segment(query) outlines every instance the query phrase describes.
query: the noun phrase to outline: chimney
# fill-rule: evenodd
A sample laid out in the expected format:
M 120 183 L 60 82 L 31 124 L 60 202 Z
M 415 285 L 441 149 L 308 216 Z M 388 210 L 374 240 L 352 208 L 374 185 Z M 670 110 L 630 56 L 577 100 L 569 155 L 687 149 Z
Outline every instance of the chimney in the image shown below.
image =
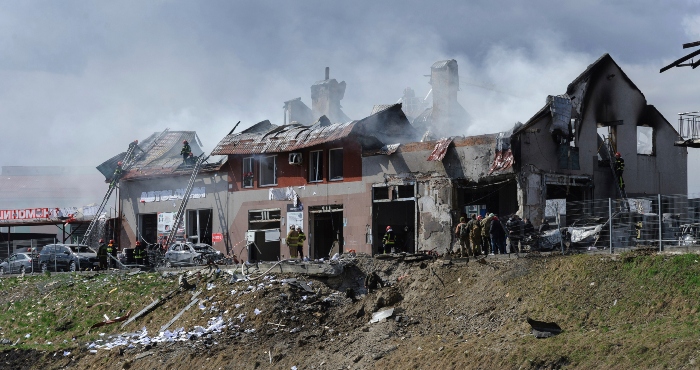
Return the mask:
M 431 67 L 431 74 L 430 83 L 432 87 L 433 102 L 432 113 L 432 127 L 438 131 L 443 131 L 452 123 L 457 123 L 459 111 L 464 111 L 457 101 L 457 93 L 459 89 L 459 78 L 457 61 L 453 59 L 435 62 Z
M 339 83 L 334 79 L 329 79 L 329 67 L 325 67 L 325 80 L 319 81 L 311 86 L 312 112 L 314 121 L 322 116 L 326 116 L 332 123 L 343 122 L 349 121 L 349 119 L 342 111 L 340 103 L 344 96 L 346 85 L 344 81 Z

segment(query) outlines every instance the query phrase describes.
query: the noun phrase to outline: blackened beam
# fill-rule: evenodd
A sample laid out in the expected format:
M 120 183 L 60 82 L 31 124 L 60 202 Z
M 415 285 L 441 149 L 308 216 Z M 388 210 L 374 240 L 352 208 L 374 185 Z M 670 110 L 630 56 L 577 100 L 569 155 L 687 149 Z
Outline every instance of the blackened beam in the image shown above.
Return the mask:
M 700 55 L 700 50 L 697 50 L 685 56 L 660 69 L 660 73 L 662 73 L 667 70 L 676 66 L 681 63 L 690 59 L 698 55 Z
M 683 47 L 684 49 L 693 47 L 700 46 L 700 41 L 695 41 L 697 42 L 692 42 L 683 44 Z

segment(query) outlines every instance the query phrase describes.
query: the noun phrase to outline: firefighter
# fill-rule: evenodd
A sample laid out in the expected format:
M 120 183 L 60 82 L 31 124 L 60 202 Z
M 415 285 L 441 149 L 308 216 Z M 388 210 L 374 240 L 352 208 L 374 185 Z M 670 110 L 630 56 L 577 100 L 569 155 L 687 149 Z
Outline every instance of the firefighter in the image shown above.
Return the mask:
M 303 231 L 302 230 L 301 226 L 300 226 L 296 228 L 298 233 L 297 249 L 297 253 L 300 260 L 303 260 L 304 257 L 303 252 L 303 248 L 306 237 Z
M 108 255 L 107 257 L 108 252 L 107 247 L 104 243 L 104 239 L 100 239 L 99 242 L 98 254 L 99 262 L 99 269 L 102 270 L 107 269 L 108 265 Z
M 134 259 L 136 264 L 139 265 L 146 265 L 145 260 L 146 262 L 146 251 L 144 247 L 140 242 L 141 241 L 136 241 L 134 251 Z
M 113 257 L 116 258 L 117 251 L 116 250 L 115 241 L 112 239 L 110 239 L 109 243 L 107 246 L 107 253 Z M 113 263 L 112 259 L 107 256 L 108 258 L 108 267 L 112 267 L 114 263 Z
M 187 160 L 191 153 L 191 148 L 187 140 L 183 140 L 183 147 L 180 154 L 182 155 L 184 164 L 185 163 L 187 163 Z
M 383 246 L 383 252 L 384 254 L 391 253 L 391 249 L 394 247 L 396 240 L 396 236 L 391 226 L 387 226 L 386 231 L 382 240 Z
M 614 170 L 618 179 L 618 183 L 617 185 L 619 186 L 620 190 L 624 191 L 625 189 L 625 184 L 623 178 L 623 174 L 625 166 L 624 160 L 619 152 L 616 152 L 615 155 Z
M 296 258 L 297 249 L 297 245 L 299 238 L 299 234 L 296 230 L 294 225 L 291 225 L 286 240 L 289 249 L 290 257 L 292 258 Z

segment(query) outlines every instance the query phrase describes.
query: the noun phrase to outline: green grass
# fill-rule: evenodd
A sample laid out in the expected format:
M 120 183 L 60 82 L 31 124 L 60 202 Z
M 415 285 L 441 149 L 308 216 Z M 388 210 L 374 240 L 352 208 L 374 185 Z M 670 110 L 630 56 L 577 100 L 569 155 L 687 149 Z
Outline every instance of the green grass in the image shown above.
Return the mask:
M 84 342 L 98 339 L 100 332 L 111 333 L 118 330 L 119 324 L 89 330 L 90 326 L 103 320 L 105 315 L 111 318 L 124 315 L 130 308 L 133 315 L 144 306 L 173 288 L 175 283 L 169 279 L 164 279 L 156 274 L 140 274 L 132 276 L 110 275 L 98 275 L 94 277 L 66 274 L 40 275 L 0 279 L 0 291 L 4 292 L 0 298 L 0 338 L 6 338 L 13 342 L 20 340 L 17 348 L 30 349 L 51 350 L 74 347 L 77 342 Z M 29 339 L 24 337 L 30 333 Z

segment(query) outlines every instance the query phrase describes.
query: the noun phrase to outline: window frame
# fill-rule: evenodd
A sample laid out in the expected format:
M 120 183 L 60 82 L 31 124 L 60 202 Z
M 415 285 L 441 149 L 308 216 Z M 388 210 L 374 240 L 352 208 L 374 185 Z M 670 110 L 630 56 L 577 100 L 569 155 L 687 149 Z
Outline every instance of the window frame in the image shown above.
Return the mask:
M 277 155 L 271 155 L 269 156 L 261 156 L 258 158 L 259 166 L 259 174 L 258 183 L 259 187 L 269 187 L 278 185 L 277 169 Z M 269 184 L 264 184 L 262 180 L 263 174 L 263 169 L 262 167 L 265 159 L 269 158 L 273 158 L 273 164 L 274 164 L 272 172 L 274 182 Z
M 329 154 L 328 155 L 328 181 L 340 181 L 344 180 L 344 168 L 343 164 L 344 160 L 343 153 L 343 149 L 344 148 L 341 147 L 337 148 L 333 148 L 328 150 Z M 335 151 L 340 151 L 341 155 L 341 176 L 338 178 L 333 178 L 332 173 L 333 169 L 332 160 L 332 155 L 331 153 Z
M 242 165 L 241 169 L 242 171 L 242 188 L 254 188 L 255 184 L 254 183 L 255 172 L 254 169 L 255 165 L 255 161 L 253 156 L 247 157 L 242 158 Z M 248 187 L 246 184 L 247 173 L 250 173 L 250 184 Z M 249 162 L 250 166 L 250 171 L 246 171 L 246 162 Z
M 323 177 L 323 150 L 309 151 L 309 174 L 308 183 L 314 183 L 323 182 L 324 178 Z M 319 169 L 315 172 L 317 173 L 316 179 L 312 179 L 313 173 L 314 175 L 313 169 L 313 165 L 316 163 Z M 319 158 L 315 161 L 313 160 L 314 154 L 318 154 Z
M 636 125 L 636 143 L 637 141 L 636 150 L 636 154 L 644 156 L 656 156 L 656 129 L 649 125 Z M 639 148 L 639 142 L 640 128 L 650 129 L 650 135 L 649 137 L 651 149 L 650 153 L 640 153 Z

